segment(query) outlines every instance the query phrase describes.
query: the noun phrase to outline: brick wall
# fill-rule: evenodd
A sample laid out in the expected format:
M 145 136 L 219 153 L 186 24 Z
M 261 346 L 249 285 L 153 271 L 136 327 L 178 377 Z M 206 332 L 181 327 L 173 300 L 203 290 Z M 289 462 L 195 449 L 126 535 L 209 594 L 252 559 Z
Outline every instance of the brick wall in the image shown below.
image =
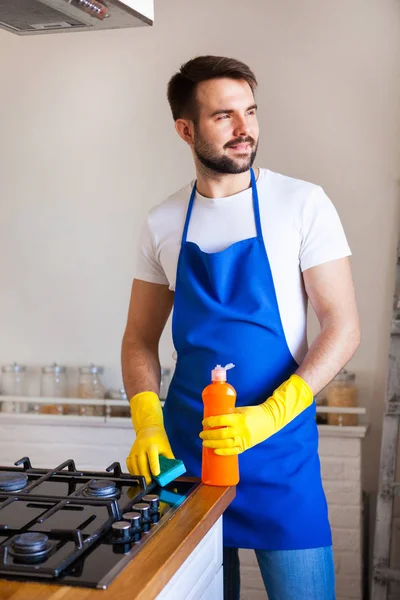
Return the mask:
M 361 452 L 361 444 L 366 431 L 366 427 L 340 427 L 319 426 L 320 438 L 319 450 L 322 475 L 329 508 L 329 514 L 332 530 L 335 563 L 337 600 L 362 600 L 362 538 L 363 534 L 362 523 Z M 240 551 L 242 587 L 241 600 L 265 600 L 267 597 L 254 552 L 249 550 Z

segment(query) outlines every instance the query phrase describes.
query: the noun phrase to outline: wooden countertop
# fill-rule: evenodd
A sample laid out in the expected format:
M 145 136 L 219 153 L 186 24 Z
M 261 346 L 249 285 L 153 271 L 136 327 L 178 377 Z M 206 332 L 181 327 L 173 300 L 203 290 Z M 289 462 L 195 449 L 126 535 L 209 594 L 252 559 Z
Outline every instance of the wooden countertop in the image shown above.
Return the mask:
M 150 600 L 156 597 L 232 501 L 235 496 L 235 488 L 213 487 L 201 485 L 197 491 L 187 500 L 175 514 L 167 525 L 160 529 L 109 586 L 106 590 L 101 590 L 36 583 L 23 583 L 0 580 L 0 600 Z

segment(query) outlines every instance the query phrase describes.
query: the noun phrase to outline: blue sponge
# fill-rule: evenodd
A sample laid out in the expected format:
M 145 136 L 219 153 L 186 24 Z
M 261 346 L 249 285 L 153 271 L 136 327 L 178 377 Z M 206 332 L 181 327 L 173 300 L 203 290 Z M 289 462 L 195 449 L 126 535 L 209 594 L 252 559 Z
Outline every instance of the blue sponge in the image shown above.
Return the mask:
M 163 502 L 176 507 L 180 505 L 186 498 L 187 496 L 183 494 L 179 494 L 168 489 L 162 489 L 160 492 L 159 496 L 160 502 Z
M 180 476 L 186 472 L 185 464 L 180 460 L 176 459 L 169 459 L 162 455 L 159 456 L 160 468 L 160 474 L 157 476 L 153 476 L 153 479 L 162 487 L 163 487 Z

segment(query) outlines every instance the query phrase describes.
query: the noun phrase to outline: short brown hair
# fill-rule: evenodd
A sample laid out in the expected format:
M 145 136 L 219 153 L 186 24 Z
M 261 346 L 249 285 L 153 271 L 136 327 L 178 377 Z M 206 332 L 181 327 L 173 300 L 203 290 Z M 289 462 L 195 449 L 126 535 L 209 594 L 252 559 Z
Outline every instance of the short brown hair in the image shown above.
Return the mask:
M 246 81 L 254 94 L 257 85 L 257 81 L 255 75 L 247 65 L 235 59 L 231 58 L 207 55 L 197 57 L 183 64 L 178 72 L 169 80 L 167 95 L 174 120 L 181 118 L 189 118 L 193 119 L 196 115 L 195 94 L 197 84 L 203 81 L 218 78 L 229 78 Z

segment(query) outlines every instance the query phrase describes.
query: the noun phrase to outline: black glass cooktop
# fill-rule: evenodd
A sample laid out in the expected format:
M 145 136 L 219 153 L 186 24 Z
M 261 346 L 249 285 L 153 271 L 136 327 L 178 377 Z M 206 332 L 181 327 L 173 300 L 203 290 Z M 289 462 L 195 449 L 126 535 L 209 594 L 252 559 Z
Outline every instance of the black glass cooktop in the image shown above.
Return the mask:
M 68 460 L 51 470 L 33 468 L 28 457 L 24 457 L 12 467 L 0 466 L 0 578 L 24 581 L 42 580 L 60 585 L 73 585 L 86 587 L 105 588 L 135 556 L 141 549 L 173 516 L 176 511 L 199 486 L 198 479 L 180 478 L 163 488 L 154 483 L 147 487 L 144 477 L 122 473 L 120 463 L 114 463 L 103 472 L 78 471 L 73 460 Z

